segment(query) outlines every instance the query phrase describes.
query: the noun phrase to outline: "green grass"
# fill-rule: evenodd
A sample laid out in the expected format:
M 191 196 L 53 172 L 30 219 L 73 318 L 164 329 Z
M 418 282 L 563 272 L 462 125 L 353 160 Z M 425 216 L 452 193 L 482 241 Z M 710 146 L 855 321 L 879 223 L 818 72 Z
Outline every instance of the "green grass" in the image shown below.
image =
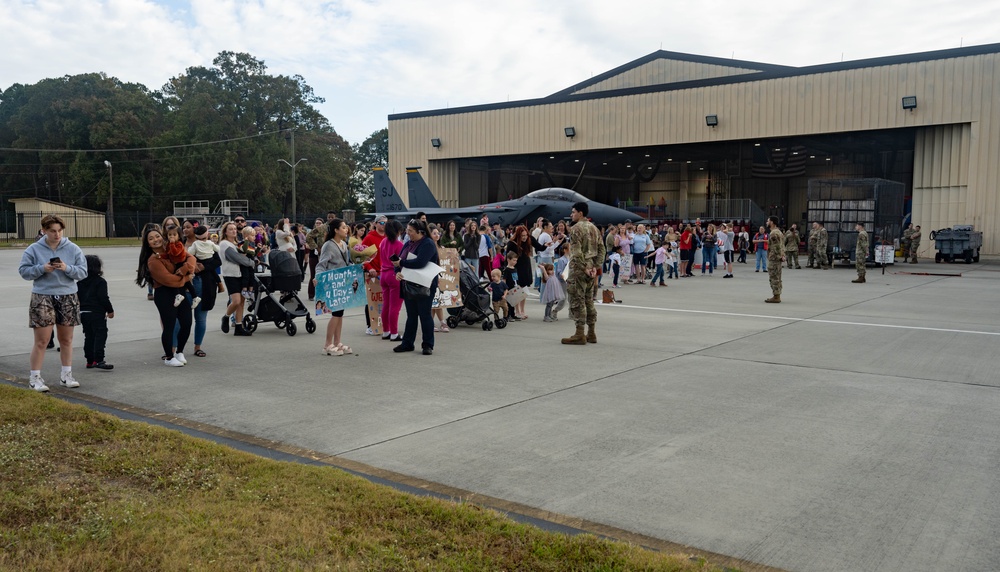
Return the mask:
M 504 570 L 682 571 L 719 570 L 701 559 L 691 560 L 683 555 L 666 555 L 588 535 L 572 536 L 545 532 L 476 506 L 405 494 L 332 468 L 271 461 L 162 428 L 119 419 L 23 389 L 0 385 L 0 570 L 434 570 L 459 571 Z

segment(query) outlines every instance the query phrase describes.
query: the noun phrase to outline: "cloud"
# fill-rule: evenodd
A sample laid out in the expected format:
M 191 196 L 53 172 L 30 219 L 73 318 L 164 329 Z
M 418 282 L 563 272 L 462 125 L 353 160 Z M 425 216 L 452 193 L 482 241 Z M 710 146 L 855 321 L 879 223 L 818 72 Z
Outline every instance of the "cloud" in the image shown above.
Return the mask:
M 209 65 L 220 50 L 243 51 L 265 61 L 272 73 L 302 76 L 326 102 L 320 109 L 343 136 L 356 143 L 386 124 L 387 114 L 543 97 L 659 49 L 796 66 L 875 57 L 1000 41 L 1000 6 L 985 0 L 966 2 L 960 10 L 944 0 L 848 0 L 826 3 L 807 3 L 777 0 L 765 5 L 733 0 L 706 0 L 682 5 L 654 0 L 609 3 L 604 0 L 509 0 L 502 2 L 443 0 L 109 0 L 81 2 L 54 0 L 0 0 L 0 88 L 64 75 L 99 71 L 155 89 L 190 66 Z

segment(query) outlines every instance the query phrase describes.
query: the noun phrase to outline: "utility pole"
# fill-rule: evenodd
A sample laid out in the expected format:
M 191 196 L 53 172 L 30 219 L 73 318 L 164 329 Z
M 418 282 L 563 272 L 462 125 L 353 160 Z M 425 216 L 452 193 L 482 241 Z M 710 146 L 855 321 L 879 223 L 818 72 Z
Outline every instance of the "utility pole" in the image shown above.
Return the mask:
M 108 233 L 109 233 L 109 238 L 115 238 L 115 223 L 113 205 L 113 171 L 112 162 L 105 160 L 104 163 L 109 172 L 109 189 L 108 212 L 107 214 L 110 221 Z
M 292 216 L 290 217 L 293 223 L 297 222 L 296 187 L 296 176 L 295 171 L 298 164 L 303 161 L 307 161 L 307 158 L 300 158 L 297 162 L 295 159 L 294 133 L 294 129 L 288 130 L 290 142 L 290 162 L 280 158 L 278 162 L 288 165 L 292 171 L 292 201 L 291 210 Z

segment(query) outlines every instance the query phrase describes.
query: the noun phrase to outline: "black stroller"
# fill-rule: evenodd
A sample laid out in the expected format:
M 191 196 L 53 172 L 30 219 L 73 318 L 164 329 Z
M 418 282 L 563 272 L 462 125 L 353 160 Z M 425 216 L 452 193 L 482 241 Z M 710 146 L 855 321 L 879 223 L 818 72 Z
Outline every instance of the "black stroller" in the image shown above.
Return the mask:
M 310 335 L 316 331 L 316 325 L 307 308 L 301 301 L 297 295 L 302 283 L 302 272 L 294 255 L 284 251 L 274 250 L 269 253 L 267 263 L 261 265 L 263 272 L 254 272 L 254 279 L 256 290 L 254 299 L 250 302 L 242 323 L 247 332 L 253 333 L 261 321 L 272 321 L 278 328 L 285 329 L 289 336 L 294 336 L 298 330 L 293 320 L 297 317 L 306 317 L 305 329 Z
M 490 332 L 495 324 L 498 329 L 504 329 L 508 322 L 493 310 L 491 302 L 491 293 L 485 288 L 489 283 L 480 279 L 476 272 L 463 261 L 461 267 L 459 278 L 459 285 L 463 303 L 462 307 L 448 309 L 449 316 L 446 321 L 449 328 L 456 328 L 461 321 L 471 325 L 482 321 L 482 329 Z

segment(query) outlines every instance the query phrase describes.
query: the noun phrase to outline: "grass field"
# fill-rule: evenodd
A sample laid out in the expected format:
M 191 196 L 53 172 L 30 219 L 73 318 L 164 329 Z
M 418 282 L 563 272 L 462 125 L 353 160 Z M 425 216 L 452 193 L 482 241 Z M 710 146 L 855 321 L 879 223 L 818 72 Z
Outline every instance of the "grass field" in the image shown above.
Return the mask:
M 334 469 L 268 460 L 162 428 L 119 419 L 23 389 L 0 384 L 0 570 L 424 570 L 467 571 L 494 570 L 640 570 L 673 571 L 719 570 L 703 560 L 652 552 L 625 543 L 545 532 L 476 506 L 405 494 Z

